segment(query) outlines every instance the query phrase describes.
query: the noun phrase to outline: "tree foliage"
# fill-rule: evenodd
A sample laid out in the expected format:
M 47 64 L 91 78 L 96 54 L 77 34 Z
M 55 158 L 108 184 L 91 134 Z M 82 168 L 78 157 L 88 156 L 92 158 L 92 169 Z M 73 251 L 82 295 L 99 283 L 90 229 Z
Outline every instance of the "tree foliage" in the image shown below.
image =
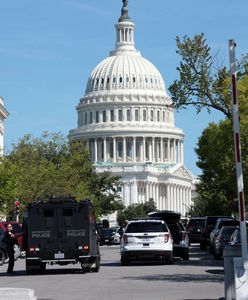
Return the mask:
M 118 200 L 116 187 L 119 185 L 119 178 L 112 176 L 108 173 L 97 174 L 89 158 L 89 155 L 84 143 L 79 141 L 70 143 L 66 141 L 62 135 L 57 133 L 53 134 L 44 133 L 41 138 L 36 138 L 30 135 L 25 135 L 2 160 L 0 167 L 0 179 L 1 183 L 0 190 L 0 210 L 4 213 L 11 209 L 15 199 L 19 198 L 22 208 L 28 203 L 38 199 L 53 195 L 73 195 L 78 200 L 86 198 L 90 198 L 96 207 L 98 214 L 111 212 L 120 207 Z
M 231 119 L 232 117 L 232 109 L 230 91 L 230 78 L 228 70 L 225 66 L 219 66 L 218 54 L 212 55 L 210 46 L 206 42 L 204 34 L 194 35 L 192 39 L 185 35 L 182 40 L 178 37 L 176 37 L 177 52 L 181 57 L 181 61 L 179 66 L 177 69 L 179 72 L 179 79 L 174 81 L 172 85 L 169 88 L 174 107 L 177 109 L 184 109 L 190 105 L 194 106 L 198 114 L 204 107 L 209 113 L 213 108 L 223 113 L 225 117 Z M 238 70 L 237 75 L 238 80 L 239 80 L 248 74 L 248 58 L 245 54 L 237 63 Z
M 149 199 L 149 201 L 144 203 L 138 204 L 133 204 L 129 206 L 123 210 L 119 210 L 118 213 L 117 218 L 117 222 L 121 227 L 125 220 L 129 220 L 135 218 L 141 217 L 145 217 L 147 216 L 149 212 L 156 211 L 156 205 L 153 199 Z

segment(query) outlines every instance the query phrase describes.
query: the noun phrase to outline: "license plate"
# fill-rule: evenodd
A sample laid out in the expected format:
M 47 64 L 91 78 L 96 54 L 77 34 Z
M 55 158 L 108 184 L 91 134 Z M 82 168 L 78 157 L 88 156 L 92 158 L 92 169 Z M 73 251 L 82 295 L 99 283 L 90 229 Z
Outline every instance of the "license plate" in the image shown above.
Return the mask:
M 64 253 L 56 253 L 55 255 L 55 259 L 64 259 Z

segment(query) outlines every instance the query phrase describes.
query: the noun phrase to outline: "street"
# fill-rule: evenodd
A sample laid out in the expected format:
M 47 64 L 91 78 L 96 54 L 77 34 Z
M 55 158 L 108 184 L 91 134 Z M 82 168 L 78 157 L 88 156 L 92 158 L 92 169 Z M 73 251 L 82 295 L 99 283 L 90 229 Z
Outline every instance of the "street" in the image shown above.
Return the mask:
M 26 275 L 25 268 L 25 260 L 21 259 L 17 260 L 15 266 L 16 276 L 6 276 L 7 265 L 0 266 L 0 287 L 7 287 L 30 288 L 34 289 L 37 299 L 42 300 L 83 300 L 81 299 L 94 300 L 98 299 L 105 300 L 117 299 L 120 300 L 137 300 L 141 299 L 168 300 L 197 300 L 224 299 L 224 281 L 223 260 L 216 261 L 205 251 L 199 250 L 199 245 L 193 245 L 190 249 L 190 261 L 184 261 L 176 258 L 174 265 L 169 265 L 158 263 L 141 262 L 137 263 L 133 263 L 129 266 L 121 266 L 120 261 L 119 246 L 101 246 L 101 267 L 99 273 L 82 273 L 80 265 L 55 266 L 48 266 L 44 274 L 38 275 Z

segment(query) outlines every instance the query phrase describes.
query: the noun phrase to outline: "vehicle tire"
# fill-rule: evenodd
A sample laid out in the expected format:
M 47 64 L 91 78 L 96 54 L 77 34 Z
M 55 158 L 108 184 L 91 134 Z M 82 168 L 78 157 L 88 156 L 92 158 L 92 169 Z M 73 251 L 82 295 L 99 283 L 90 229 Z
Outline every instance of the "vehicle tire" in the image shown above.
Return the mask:
M 200 250 L 206 250 L 206 243 L 202 242 L 200 242 Z
M 1 248 L 0 250 L 0 266 L 4 264 L 5 260 L 5 253 Z
M 46 269 L 46 263 L 42 262 L 41 261 L 40 270 L 42 272 L 44 272 Z
M 209 253 L 210 255 L 214 255 L 214 247 L 211 243 L 209 247 Z
M 122 266 L 126 266 L 130 264 L 130 261 L 128 257 L 123 255 L 122 257 L 121 255 L 121 264 Z
M 166 260 L 168 264 L 174 264 L 174 259 L 173 254 L 171 254 L 167 256 Z
M 188 261 L 189 259 L 189 254 L 188 250 L 186 251 L 185 252 L 182 257 L 182 258 L 184 261 Z
M 95 273 L 99 272 L 100 266 L 100 257 L 97 257 L 95 263 L 96 266 L 92 268 L 91 269 L 92 272 Z

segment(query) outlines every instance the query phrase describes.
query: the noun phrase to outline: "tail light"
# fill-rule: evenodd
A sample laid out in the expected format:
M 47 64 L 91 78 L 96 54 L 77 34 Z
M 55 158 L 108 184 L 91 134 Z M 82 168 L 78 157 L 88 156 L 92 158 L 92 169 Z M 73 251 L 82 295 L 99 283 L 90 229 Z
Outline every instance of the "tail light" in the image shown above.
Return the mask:
M 128 237 L 129 236 L 125 235 L 124 234 L 123 239 L 124 244 L 128 244 Z
M 31 253 L 35 252 L 35 248 L 34 247 L 30 247 L 29 250 L 30 254 Z
M 168 242 L 170 238 L 170 234 L 168 233 L 167 232 L 164 236 L 164 242 L 167 243 Z
M 83 245 L 83 251 L 88 252 L 89 250 L 89 245 Z

